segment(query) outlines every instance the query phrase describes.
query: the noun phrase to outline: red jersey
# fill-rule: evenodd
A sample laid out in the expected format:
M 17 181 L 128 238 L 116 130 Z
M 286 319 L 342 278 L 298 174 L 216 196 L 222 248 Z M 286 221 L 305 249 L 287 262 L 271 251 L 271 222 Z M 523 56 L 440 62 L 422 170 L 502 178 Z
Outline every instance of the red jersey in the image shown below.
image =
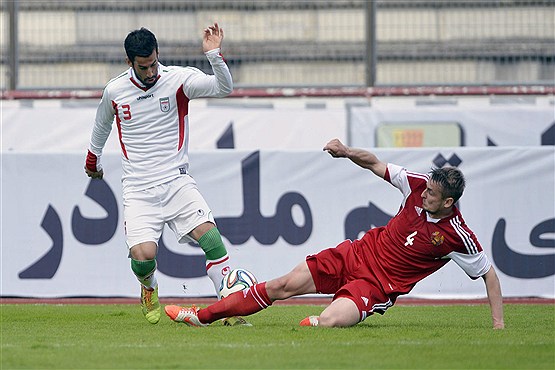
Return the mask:
M 445 265 L 448 261 L 453 260 L 473 279 L 480 277 L 488 271 L 491 265 L 476 237 L 466 224 L 459 210 L 454 206 L 452 216 L 440 219 L 430 218 L 427 212 L 422 209 L 422 192 L 427 188 L 428 175 L 409 172 L 400 166 L 388 164 L 384 179 L 399 189 L 405 196 L 398 212 L 386 226 L 369 230 L 360 240 L 353 242 L 362 253 L 363 258 L 380 283 L 386 294 L 407 294 L 416 283 Z

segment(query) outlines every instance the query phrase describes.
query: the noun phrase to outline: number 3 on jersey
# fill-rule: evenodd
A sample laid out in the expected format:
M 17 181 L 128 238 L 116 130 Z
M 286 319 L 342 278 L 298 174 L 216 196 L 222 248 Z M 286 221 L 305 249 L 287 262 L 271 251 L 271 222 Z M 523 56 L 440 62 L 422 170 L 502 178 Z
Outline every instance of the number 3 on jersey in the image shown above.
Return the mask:
M 125 104 L 121 106 L 122 110 L 123 119 L 126 120 L 130 120 L 131 118 L 130 106 L 129 104 Z
M 412 246 L 414 242 L 414 237 L 416 236 L 417 232 L 416 230 L 415 232 L 411 233 L 406 239 L 405 246 Z

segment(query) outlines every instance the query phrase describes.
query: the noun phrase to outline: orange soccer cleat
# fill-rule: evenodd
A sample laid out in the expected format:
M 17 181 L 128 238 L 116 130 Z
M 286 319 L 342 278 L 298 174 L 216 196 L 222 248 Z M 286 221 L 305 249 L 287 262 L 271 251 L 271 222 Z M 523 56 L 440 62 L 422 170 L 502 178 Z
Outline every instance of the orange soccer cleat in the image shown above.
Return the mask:
M 305 318 L 300 322 L 300 326 L 318 326 L 319 322 L 319 316 L 309 316 Z
M 193 305 L 189 307 L 182 307 L 174 305 L 166 305 L 164 309 L 168 317 L 172 320 L 176 322 L 184 323 L 189 326 L 197 327 L 201 327 L 208 326 L 208 324 L 201 323 L 198 317 L 198 311 L 201 309 Z

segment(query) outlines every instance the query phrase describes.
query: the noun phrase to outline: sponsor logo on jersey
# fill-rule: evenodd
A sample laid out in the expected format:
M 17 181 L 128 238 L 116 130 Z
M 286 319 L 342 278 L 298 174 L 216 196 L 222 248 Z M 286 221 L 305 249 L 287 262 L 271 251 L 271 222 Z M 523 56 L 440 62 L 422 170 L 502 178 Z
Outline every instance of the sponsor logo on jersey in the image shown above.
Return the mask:
M 367 306 L 368 306 L 369 299 L 367 297 L 361 296 L 361 298 L 363 301 L 366 307 Z
M 416 206 L 414 207 L 418 215 L 420 216 L 423 210 L 421 207 Z
M 150 93 L 151 94 L 144 95 L 137 97 L 137 101 L 139 101 L 154 97 L 154 94 Z
M 444 241 L 444 236 L 439 233 L 441 232 L 437 231 L 435 232 L 433 232 L 430 239 L 432 244 L 437 247 L 438 246 L 440 246 Z
M 199 216 L 203 216 L 205 215 L 205 211 L 203 209 L 199 209 L 198 208 L 197 213 Z
M 169 112 L 170 108 L 170 101 L 169 97 L 159 98 L 160 106 L 160 108 L 162 112 Z

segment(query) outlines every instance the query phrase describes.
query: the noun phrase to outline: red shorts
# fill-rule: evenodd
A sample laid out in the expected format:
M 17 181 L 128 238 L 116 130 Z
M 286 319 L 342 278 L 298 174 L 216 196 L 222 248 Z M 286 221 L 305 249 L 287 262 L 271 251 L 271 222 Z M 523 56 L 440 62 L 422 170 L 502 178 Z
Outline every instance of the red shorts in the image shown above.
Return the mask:
M 365 263 L 355 245 L 350 240 L 346 240 L 334 248 L 326 249 L 314 255 L 307 256 L 306 261 L 318 292 L 325 294 L 334 294 L 334 300 L 340 297 L 350 298 L 360 310 L 360 322 L 374 313 L 384 314 L 386 310 L 394 304 L 396 296 L 388 296 L 383 290 L 376 277 Z

